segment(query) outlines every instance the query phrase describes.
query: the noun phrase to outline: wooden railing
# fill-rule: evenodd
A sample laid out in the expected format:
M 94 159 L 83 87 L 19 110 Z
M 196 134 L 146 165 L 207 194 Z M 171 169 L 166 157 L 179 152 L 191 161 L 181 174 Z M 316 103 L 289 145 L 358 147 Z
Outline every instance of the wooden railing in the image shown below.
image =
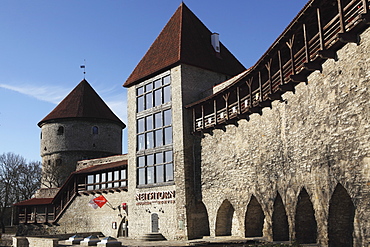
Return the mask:
M 29 206 L 22 208 L 22 212 L 18 212 L 18 223 L 27 224 L 41 224 L 52 223 L 54 220 L 54 211 L 52 206 L 50 205 L 39 205 L 37 206 Z
M 188 105 L 187 109 L 192 109 L 193 119 L 193 132 L 208 132 L 215 128 L 223 128 L 225 124 L 236 123 L 238 119 L 249 118 L 250 114 L 257 113 L 262 114 L 263 107 L 271 107 L 271 102 L 275 100 L 282 100 L 282 94 L 288 91 L 295 92 L 295 86 L 302 82 L 307 82 L 307 77 L 315 70 L 322 70 L 322 63 L 327 59 L 337 59 L 336 52 L 348 42 L 359 42 L 358 34 L 368 27 L 370 18 L 369 13 L 369 0 L 311 0 L 283 33 L 274 43 L 260 60 L 244 75 L 242 79 L 224 89 L 205 100 Z

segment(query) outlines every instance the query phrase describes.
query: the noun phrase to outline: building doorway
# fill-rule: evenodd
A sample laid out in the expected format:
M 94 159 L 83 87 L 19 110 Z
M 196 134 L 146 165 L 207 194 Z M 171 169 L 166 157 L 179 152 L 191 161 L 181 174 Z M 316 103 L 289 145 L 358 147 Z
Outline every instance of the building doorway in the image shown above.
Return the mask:
M 151 223 L 152 229 L 152 233 L 158 233 L 159 231 L 159 218 L 157 213 L 153 213 L 151 216 L 151 221 L 152 225 Z
M 128 221 L 126 217 L 123 217 L 123 218 L 120 224 L 118 231 L 117 237 L 128 237 Z

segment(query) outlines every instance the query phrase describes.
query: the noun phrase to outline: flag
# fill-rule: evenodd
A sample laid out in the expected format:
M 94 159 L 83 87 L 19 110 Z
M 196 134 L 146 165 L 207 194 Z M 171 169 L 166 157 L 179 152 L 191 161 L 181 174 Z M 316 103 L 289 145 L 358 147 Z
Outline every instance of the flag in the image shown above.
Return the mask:
M 98 205 L 94 202 L 94 198 L 93 198 L 89 201 L 88 205 L 92 207 L 93 209 L 97 209 L 98 207 Z
M 100 195 L 100 196 L 93 199 L 94 203 L 101 208 L 101 207 L 105 205 L 107 201 L 105 197 L 102 195 Z

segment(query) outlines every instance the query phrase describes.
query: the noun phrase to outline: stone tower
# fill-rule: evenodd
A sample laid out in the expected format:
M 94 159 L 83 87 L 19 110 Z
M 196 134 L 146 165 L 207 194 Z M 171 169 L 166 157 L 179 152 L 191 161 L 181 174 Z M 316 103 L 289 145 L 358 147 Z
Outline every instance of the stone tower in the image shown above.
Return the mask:
M 127 203 L 134 206 L 130 207 L 130 213 L 136 220 L 130 223 L 131 237 L 138 237 L 143 234 L 160 232 L 167 238 L 193 238 L 207 235 L 207 229 L 204 225 L 205 219 L 204 208 L 200 202 L 200 197 L 198 192 L 200 187 L 199 175 L 194 152 L 199 149 L 192 145 L 198 141 L 197 137 L 191 135 L 191 112 L 185 110 L 185 106 L 200 99 L 205 96 L 204 92 L 211 92 L 214 85 L 224 81 L 242 72 L 246 69 L 218 39 L 218 35 L 211 32 L 194 14 L 186 5 L 182 3 L 126 81 L 124 85 L 128 90 L 128 116 L 129 190 L 132 200 Z M 159 195 L 160 207 L 152 203 L 146 193 L 150 195 Z M 162 197 L 171 198 L 176 200 L 163 200 Z
M 75 171 L 77 161 L 85 159 L 97 158 L 120 154 L 122 153 L 122 130 L 126 126 L 110 109 L 84 78 L 66 97 L 43 119 L 37 124 L 41 129 L 40 153 L 42 158 L 43 171 L 42 182 L 42 187 L 60 187 L 71 172 Z

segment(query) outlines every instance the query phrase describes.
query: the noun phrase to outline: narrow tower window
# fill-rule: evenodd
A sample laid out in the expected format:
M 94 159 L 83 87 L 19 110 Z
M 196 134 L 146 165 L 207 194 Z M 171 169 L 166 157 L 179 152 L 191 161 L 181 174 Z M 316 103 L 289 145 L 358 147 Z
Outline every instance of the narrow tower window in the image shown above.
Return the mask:
M 93 134 L 96 135 L 98 134 L 99 130 L 97 126 L 93 126 L 92 131 Z
M 64 127 L 63 126 L 59 126 L 57 133 L 59 135 L 63 135 L 64 133 Z

